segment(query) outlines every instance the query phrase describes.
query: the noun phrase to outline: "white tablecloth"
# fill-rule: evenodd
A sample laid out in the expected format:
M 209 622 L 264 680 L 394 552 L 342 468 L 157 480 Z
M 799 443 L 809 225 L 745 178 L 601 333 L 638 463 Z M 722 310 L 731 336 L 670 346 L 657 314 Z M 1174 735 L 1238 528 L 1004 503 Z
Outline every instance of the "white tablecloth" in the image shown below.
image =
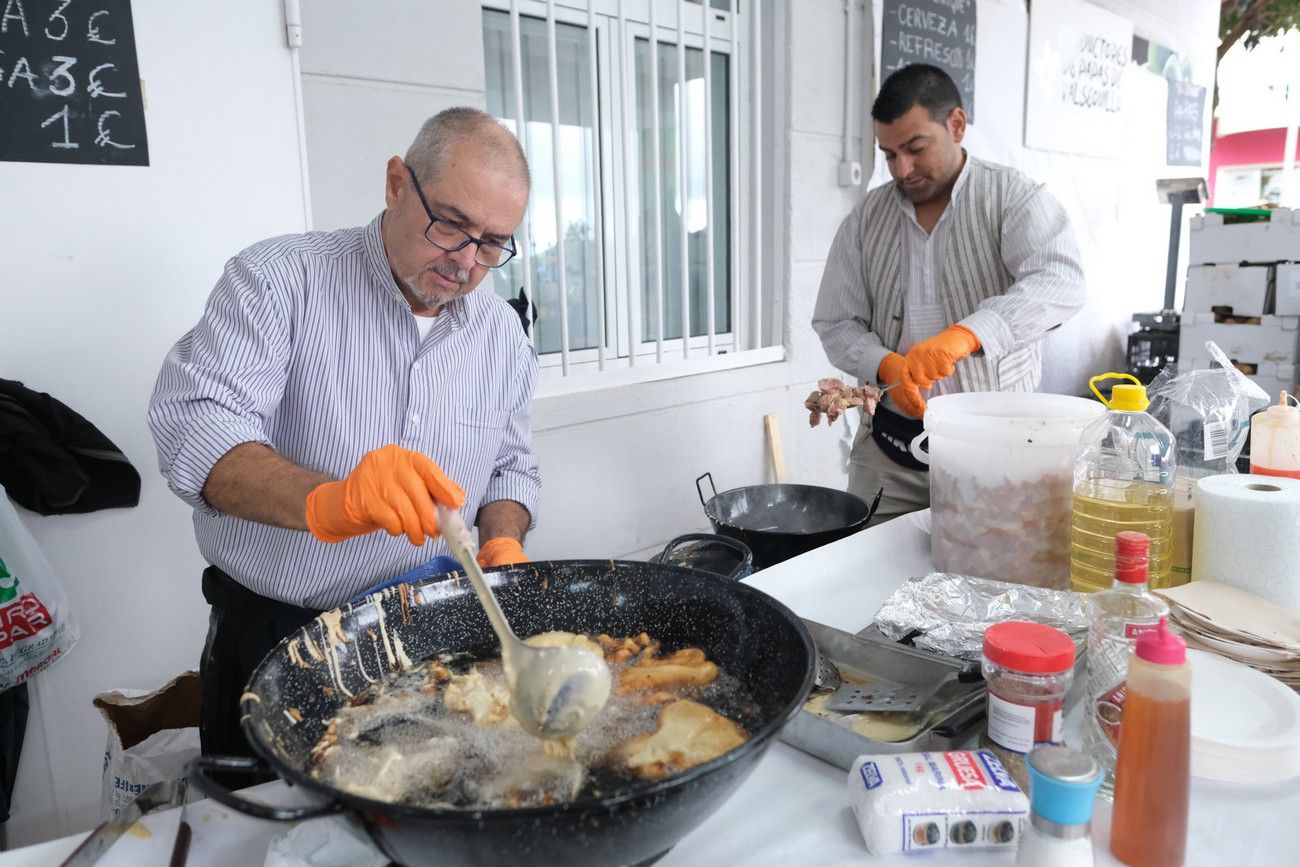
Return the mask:
M 736 793 L 658 863 L 667 867 L 732 864 L 761 865 L 936 864 L 1013 864 L 1013 855 L 974 852 L 874 859 L 866 852 L 846 798 L 845 772 L 782 743 L 775 743 Z M 931 571 L 927 512 L 893 520 L 758 573 L 747 581 L 784 602 L 801 616 L 847 631 L 856 631 L 871 621 L 880 604 L 902 580 Z M 1300 865 L 1300 781 L 1257 787 L 1192 780 L 1187 865 Z M 189 863 L 198 867 L 246 867 L 260 863 L 271 840 L 285 832 L 285 826 L 248 819 L 205 800 L 189 807 L 194 836 Z M 128 835 L 110 849 L 101 864 L 136 866 L 167 863 L 177 820 L 175 810 L 145 817 L 152 836 Z M 0 855 L 0 867 L 55 864 L 78 844 L 80 835 Z M 1098 864 L 1115 864 L 1107 849 L 1109 807 L 1099 798 L 1093 827 Z M 269 800 L 292 796 L 282 783 L 271 783 L 253 790 Z M 1066 739 L 1078 744 L 1079 709 L 1066 722 Z

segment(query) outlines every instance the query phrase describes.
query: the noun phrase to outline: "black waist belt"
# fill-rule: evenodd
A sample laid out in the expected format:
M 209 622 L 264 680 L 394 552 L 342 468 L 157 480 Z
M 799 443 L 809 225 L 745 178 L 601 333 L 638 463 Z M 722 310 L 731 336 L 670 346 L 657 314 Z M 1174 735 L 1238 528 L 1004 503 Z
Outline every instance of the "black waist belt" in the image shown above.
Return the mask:
M 873 439 L 885 455 L 898 464 L 909 469 L 927 471 L 929 466 L 917 460 L 912 456 L 910 449 L 911 442 L 924 431 L 924 421 L 907 417 L 879 404 L 873 417 L 871 435 Z
M 202 574 L 202 590 L 205 600 L 212 606 L 252 612 L 265 616 L 292 619 L 305 623 L 314 618 L 320 612 L 263 596 L 244 586 L 215 566 L 209 566 Z

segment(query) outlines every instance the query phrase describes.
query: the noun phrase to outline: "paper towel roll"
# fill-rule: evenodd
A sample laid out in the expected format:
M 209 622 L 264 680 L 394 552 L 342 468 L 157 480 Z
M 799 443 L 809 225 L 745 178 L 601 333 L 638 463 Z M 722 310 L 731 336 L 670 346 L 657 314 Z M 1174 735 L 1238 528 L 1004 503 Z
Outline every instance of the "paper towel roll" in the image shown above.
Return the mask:
M 1300 479 L 1257 475 L 1226 474 L 1203 478 L 1197 482 L 1192 572 L 1192 580 L 1214 580 L 1246 590 L 1296 613 L 1300 613 Z

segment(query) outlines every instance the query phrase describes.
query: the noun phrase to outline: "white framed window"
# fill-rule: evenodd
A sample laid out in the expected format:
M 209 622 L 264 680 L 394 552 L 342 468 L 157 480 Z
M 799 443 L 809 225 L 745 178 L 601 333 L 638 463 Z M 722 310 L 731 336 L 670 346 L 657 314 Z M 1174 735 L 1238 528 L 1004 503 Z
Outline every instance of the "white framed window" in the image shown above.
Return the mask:
M 485 0 L 482 5 L 487 110 L 516 132 L 529 158 L 534 182 L 529 208 L 516 238 L 521 254 L 494 274 L 494 289 L 526 310 L 542 368 L 542 394 L 682 375 L 775 360 L 784 356 L 781 347 L 765 345 L 771 317 L 765 317 L 759 245 L 749 241 L 759 236 L 759 111 L 756 9 L 732 0 L 602 0 Z

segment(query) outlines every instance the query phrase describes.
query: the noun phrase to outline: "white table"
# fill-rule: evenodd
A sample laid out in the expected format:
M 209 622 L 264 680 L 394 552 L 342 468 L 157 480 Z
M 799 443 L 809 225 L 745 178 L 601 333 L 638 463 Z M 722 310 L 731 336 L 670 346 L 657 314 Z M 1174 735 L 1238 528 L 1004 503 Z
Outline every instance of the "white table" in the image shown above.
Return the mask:
M 778 865 L 843 865 L 869 862 L 890 865 L 1012 865 L 1014 856 L 973 852 L 873 859 L 866 851 L 846 799 L 846 772 L 779 742 L 773 744 L 748 779 L 720 808 L 658 863 L 667 867 L 694 867 L 717 864 Z M 890 521 L 758 573 L 747 581 L 787 604 L 801 616 L 853 633 L 870 622 L 881 603 L 902 580 L 932 571 L 927 512 Z M 1192 780 L 1187 865 L 1300 865 L 1300 782 L 1253 787 Z M 194 835 L 189 864 L 243 867 L 260 863 L 270 841 L 285 830 L 285 826 L 248 819 L 205 801 L 189 806 Z M 152 837 L 126 836 L 109 851 L 101 863 L 111 865 L 166 864 L 177 821 L 174 810 L 145 817 Z M 55 864 L 76 846 L 80 835 L 0 855 L 0 867 Z M 1094 840 L 1098 864 L 1115 864 L 1108 851 L 1109 805 L 1099 798 L 1094 821 Z M 1079 744 L 1079 709 L 1066 720 L 1066 740 Z M 281 801 L 287 793 L 282 783 L 273 783 L 251 790 Z

